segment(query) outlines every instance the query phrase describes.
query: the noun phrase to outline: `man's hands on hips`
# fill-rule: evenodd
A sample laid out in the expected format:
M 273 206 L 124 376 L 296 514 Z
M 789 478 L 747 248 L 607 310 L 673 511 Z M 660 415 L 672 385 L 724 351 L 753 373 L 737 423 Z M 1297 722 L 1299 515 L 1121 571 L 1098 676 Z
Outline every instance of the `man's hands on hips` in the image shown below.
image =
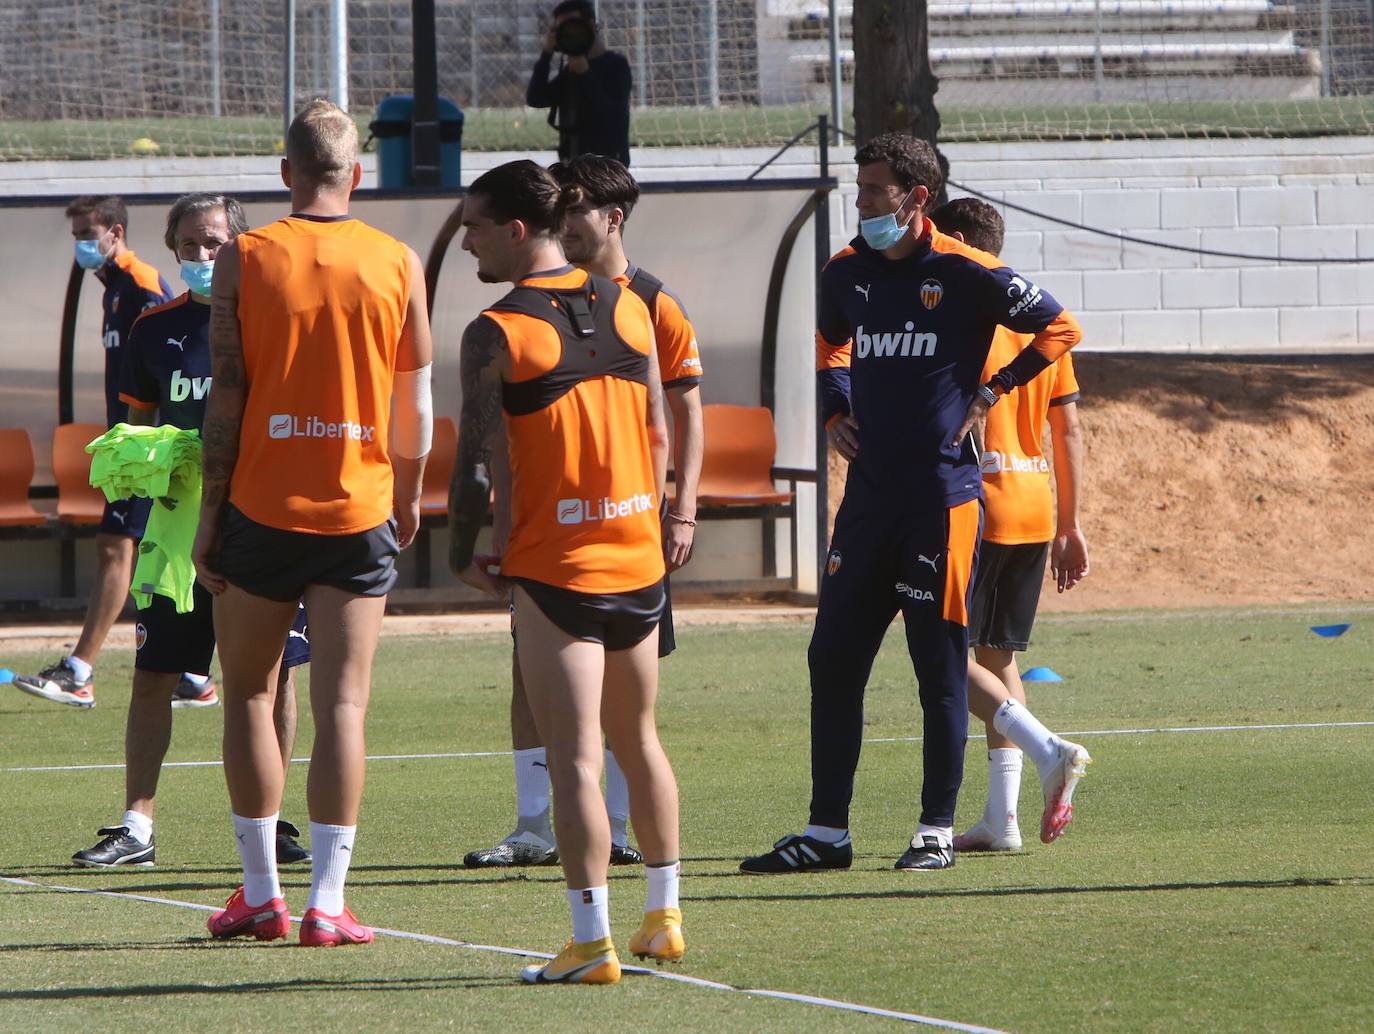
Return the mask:
M 981 457 L 982 431 L 990 406 L 981 396 L 975 395 L 970 403 L 964 419 L 951 444 L 957 448 L 969 432 L 977 427 L 975 443 L 978 447 Z

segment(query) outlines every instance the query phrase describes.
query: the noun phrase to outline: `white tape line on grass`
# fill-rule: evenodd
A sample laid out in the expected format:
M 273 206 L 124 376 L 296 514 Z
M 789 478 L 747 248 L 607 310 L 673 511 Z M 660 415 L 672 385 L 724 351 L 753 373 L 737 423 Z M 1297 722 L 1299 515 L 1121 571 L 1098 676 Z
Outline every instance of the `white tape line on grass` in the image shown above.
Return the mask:
M 748 989 L 684 975 L 636 966 L 623 966 L 623 972 L 648 976 L 706 989 L 786 1000 L 838 1010 L 880 1016 L 906 1022 L 975 1034 L 1007 1034 L 997 1029 L 967 1024 L 916 1014 L 884 1009 L 822 997 L 763 989 Z M 218 910 L 216 906 L 130 893 L 46 884 L 21 878 L 0 876 L 0 881 L 17 886 L 57 892 L 81 894 L 210 912 Z M 377 935 L 463 949 L 529 958 L 552 959 L 553 955 L 545 952 L 491 945 L 485 945 L 427 934 L 373 927 Z M 292 922 L 300 923 L 300 917 L 290 916 Z
M 1374 727 L 1374 722 L 1329 722 L 1325 723 L 1303 723 L 1170 727 L 1100 730 L 1074 730 L 1059 732 L 1062 737 L 1112 736 L 1131 735 L 1257 731 L 1354 728 Z M 864 739 L 864 744 L 921 742 L 922 737 L 890 737 Z M 967 737 L 971 740 L 984 740 L 986 736 L 979 735 Z
M 1059 734 L 1066 737 L 1225 732 L 1355 728 L 1374 727 L 1374 722 L 1330 722 L 1326 723 L 1302 723 L 1175 727 L 1066 731 Z M 425 760 L 510 757 L 511 751 L 469 752 L 373 755 L 367 758 L 368 762 L 395 760 Z M 0 773 L 31 773 L 110 770 L 122 770 L 125 766 L 121 763 L 16 767 L 0 769 Z M 221 761 L 164 762 L 162 768 L 190 768 L 221 767 Z M 922 737 L 865 738 L 864 744 L 874 744 L 920 742 Z M 308 764 L 309 758 L 293 758 L 292 764 Z M 969 736 L 969 740 L 983 740 L 984 735 Z

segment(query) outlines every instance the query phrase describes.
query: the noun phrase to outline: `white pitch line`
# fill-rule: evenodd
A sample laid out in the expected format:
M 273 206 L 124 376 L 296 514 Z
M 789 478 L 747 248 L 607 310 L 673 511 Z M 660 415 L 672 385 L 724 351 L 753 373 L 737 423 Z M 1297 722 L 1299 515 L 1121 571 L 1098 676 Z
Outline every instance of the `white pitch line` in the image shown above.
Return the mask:
M 635 975 L 648 976 L 706 989 L 784 1000 L 838 1010 L 880 1016 L 906 1022 L 974 1034 L 1008 1034 L 1001 1030 L 916 1014 L 885 1009 L 823 997 L 766 989 L 749 989 L 680 974 L 637 966 L 624 966 L 622 971 Z M 0 876 L 0 881 L 16 886 L 140 902 L 207 912 L 217 911 L 216 906 L 123 892 L 45 884 L 21 878 Z M 378 935 L 449 947 L 530 958 L 551 959 L 556 956 L 546 952 L 475 943 L 428 934 L 374 927 L 374 932 Z M 291 921 L 299 923 L 301 917 L 291 916 Z
M 1063 737 L 1081 736 L 1111 736 L 1130 735 L 1283 730 L 1322 729 L 1374 727 L 1374 722 L 1332 722 L 1328 723 L 1305 723 L 1172 727 L 1103 730 L 1087 730 L 1065 731 L 1058 734 Z M 864 739 L 864 744 L 921 742 L 922 737 L 891 737 Z M 977 735 L 967 737 L 971 740 L 984 740 L 986 736 Z
M 1353 728 L 1374 727 L 1374 722 L 1357 722 L 1344 722 L 1233 725 L 1064 731 L 1061 736 L 1106 736 L 1164 734 Z M 511 751 L 485 751 L 423 754 L 392 754 L 368 756 L 367 761 L 406 760 L 425 760 L 510 757 Z M 124 770 L 123 763 L 98 764 L 43 766 L 0 768 L 0 773 L 34 773 L 107 770 Z M 222 767 L 221 761 L 164 762 L 162 768 L 189 768 Z M 921 742 L 922 737 L 864 738 L 863 744 L 876 744 Z M 293 758 L 291 764 L 309 764 L 309 758 Z M 972 735 L 969 740 L 984 740 L 984 735 Z

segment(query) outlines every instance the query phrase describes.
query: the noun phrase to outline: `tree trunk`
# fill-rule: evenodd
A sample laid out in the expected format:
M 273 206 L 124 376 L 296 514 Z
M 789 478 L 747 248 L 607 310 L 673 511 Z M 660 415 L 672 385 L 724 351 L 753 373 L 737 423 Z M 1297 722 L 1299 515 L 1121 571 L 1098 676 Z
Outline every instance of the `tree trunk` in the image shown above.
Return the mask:
M 926 0 L 853 0 L 854 84 L 854 113 L 857 144 L 861 145 L 874 136 L 887 131 L 902 131 L 936 145 L 940 121 L 933 99 L 939 83 L 930 66 Z

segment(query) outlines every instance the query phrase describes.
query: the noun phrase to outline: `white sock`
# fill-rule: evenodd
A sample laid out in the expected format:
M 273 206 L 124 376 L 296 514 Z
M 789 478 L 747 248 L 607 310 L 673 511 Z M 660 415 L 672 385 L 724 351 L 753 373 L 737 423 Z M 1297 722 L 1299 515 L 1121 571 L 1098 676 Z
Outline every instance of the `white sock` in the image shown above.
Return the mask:
M 549 811 L 550 803 L 550 788 L 545 747 L 514 751 L 517 797 L 517 813 L 519 817 L 533 817 Z
M 572 914 L 573 926 L 573 940 L 579 944 L 599 940 L 610 936 L 608 903 L 608 887 L 602 886 L 588 889 L 567 889 L 567 895 Z
M 66 664 L 74 673 L 80 681 L 84 681 L 89 680 L 92 674 L 92 667 L 89 663 L 74 656 L 70 656 L 66 658 Z
M 989 771 L 989 791 L 983 821 L 992 831 L 1017 829 L 1017 815 L 1023 755 L 1018 748 L 995 748 L 988 751 Z
M 953 827 L 936 827 L 919 822 L 914 841 L 919 844 L 925 836 L 935 836 L 943 848 L 952 848 L 953 838 Z
M 278 814 L 258 818 L 245 818 L 236 814 L 232 816 L 238 848 L 244 872 L 244 895 L 246 903 L 251 906 L 260 906 L 281 895 L 276 866 L 275 851 L 275 839 Z
M 128 828 L 131 836 L 145 846 L 151 842 L 153 830 L 153 819 L 133 810 L 126 811 L 120 824 Z
M 1042 770 L 1057 759 L 1058 738 L 1037 720 L 1030 711 L 1012 698 L 1000 705 L 994 715 L 993 724 L 998 733 L 1010 740 L 1023 750 L 1038 770 Z
M 848 829 L 808 824 L 803 835 L 828 844 L 839 844 L 848 834 Z
M 644 867 L 647 880 L 647 893 L 644 911 L 649 912 L 679 907 L 680 862 L 675 861 L 668 864 Z
M 628 846 L 629 792 L 626 778 L 611 750 L 607 749 L 605 753 L 606 786 L 605 797 L 610 822 L 612 843 L 620 848 Z
M 183 672 L 182 678 L 199 688 L 203 688 L 209 683 L 210 679 L 208 675 L 204 675 L 188 672 Z
M 351 861 L 357 827 L 324 824 L 311 821 L 309 825 L 312 860 L 312 883 L 307 908 L 317 908 L 328 916 L 339 916 L 344 910 L 344 884 Z

